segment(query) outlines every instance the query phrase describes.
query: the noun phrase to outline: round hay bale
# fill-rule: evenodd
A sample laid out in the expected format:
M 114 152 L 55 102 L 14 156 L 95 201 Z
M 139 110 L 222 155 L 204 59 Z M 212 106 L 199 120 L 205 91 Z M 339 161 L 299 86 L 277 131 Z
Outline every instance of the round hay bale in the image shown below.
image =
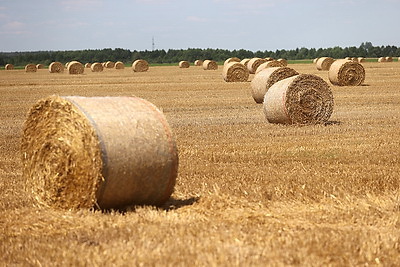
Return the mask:
M 299 74 L 298 72 L 291 68 L 287 67 L 273 67 L 267 68 L 262 70 L 256 74 L 251 82 L 252 94 L 253 98 L 256 103 L 262 103 L 264 99 L 265 94 L 272 85 L 279 81 Z
M 189 68 L 190 67 L 190 63 L 187 61 L 180 61 L 178 65 L 179 65 L 179 68 Z
M 364 82 L 365 78 L 365 72 L 364 68 L 360 63 L 352 61 L 344 60 L 338 60 L 331 64 L 328 75 L 330 82 L 335 85 L 342 86 L 359 86 Z
M 335 60 L 333 58 L 329 57 L 322 57 L 318 59 L 316 64 L 317 70 L 329 70 L 329 69 L 331 65 Z
M 216 70 L 218 69 L 218 65 L 216 61 L 212 60 L 205 60 L 203 63 L 203 69 L 206 70 Z
M 125 67 L 124 63 L 120 61 L 117 61 L 114 66 L 115 69 L 124 69 Z
M 194 65 L 197 66 L 202 66 L 203 62 L 203 60 L 195 60 Z
M 287 66 L 288 64 L 287 60 L 282 58 L 281 58 L 277 60 L 278 62 L 282 63 L 283 66 Z
M 290 77 L 277 82 L 271 86 L 264 96 L 263 110 L 267 120 L 271 123 L 294 124 L 315 124 L 327 122 L 333 111 L 334 102 L 332 92 L 328 84 L 321 77 L 311 74 L 302 74 Z
M 102 72 L 104 69 L 103 64 L 98 62 L 96 62 L 92 64 L 91 67 L 91 71 L 94 72 Z
M 259 66 L 263 63 L 267 62 L 267 60 L 262 58 L 253 58 L 248 62 L 247 67 L 250 73 L 251 74 L 255 74 L 256 71 Z
M 389 57 L 385 57 L 386 62 L 393 62 L 393 58 L 388 56 Z
M 145 72 L 149 69 L 149 65 L 147 61 L 145 60 L 138 59 L 133 62 L 132 67 L 134 72 Z
M 27 64 L 25 67 L 25 72 L 36 72 L 37 70 L 36 65 L 34 64 Z
M 351 57 L 346 57 L 343 59 L 350 60 L 351 60 Z
M 249 58 L 244 58 L 246 59 L 243 59 L 239 62 L 248 68 L 247 67 L 247 65 L 250 60 Z
M 43 69 L 44 67 L 44 65 L 42 64 L 37 64 L 36 67 L 38 69 Z
M 5 66 L 5 70 L 14 70 L 14 65 L 12 64 L 6 64 Z
M 49 72 L 52 73 L 60 73 L 64 72 L 64 67 L 62 63 L 58 62 L 52 62 L 49 66 Z
M 71 74 L 83 74 L 84 72 L 84 65 L 77 61 L 70 61 L 68 65 L 68 73 Z
M 378 62 L 386 62 L 386 58 L 384 57 L 380 57 L 379 59 L 378 57 Z
M 256 74 L 262 70 L 266 68 L 277 67 L 285 67 L 283 63 L 275 60 L 271 60 L 273 61 L 268 61 L 261 64 L 257 69 L 255 73 Z
M 108 68 L 114 68 L 115 64 L 113 61 L 108 61 L 105 63 L 105 67 Z
M 223 79 L 227 82 L 245 82 L 248 80 L 249 76 L 249 71 L 242 63 L 233 61 L 224 65 L 222 73 Z
M 351 60 L 355 62 L 358 62 L 358 58 L 356 57 L 352 57 Z
M 178 156 L 176 144 L 167 120 L 161 111 L 148 101 L 134 97 L 88 97 L 68 96 L 64 97 L 52 96 L 41 100 L 32 107 L 24 125 L 21 147 L 23 167 L 23 174 L 26 179 L 26 189 L 31 191 L 40 204 L 57 208 L 69 209 L 97 207 L 103 209 L 119 209 L 134 205 L 161 205 L 168 200 L 173 191 L 177 175 L 178 165 Z
M 236 57 L 233 57 L 229 58 L 224 61 L 224 65 L 229 63 L 232 62 L 238 62 L 242 61 L 238 58 Z
M 315 58 L 313 59 L 313 63 L 316 64 L 319 58 L 318 56 L 317 58 Z
M 270 57 L 266 57 L 265 60 L 268 61 L 274 61 L 274 58 Z
M 363 57 L 358 57 L 357 60 L 359 63 L 363 63 L 367 60 Z
M 84 67 L 87 68 L 91 68 L 91 65 L 93 64 L 89 63 L 85 63 Z

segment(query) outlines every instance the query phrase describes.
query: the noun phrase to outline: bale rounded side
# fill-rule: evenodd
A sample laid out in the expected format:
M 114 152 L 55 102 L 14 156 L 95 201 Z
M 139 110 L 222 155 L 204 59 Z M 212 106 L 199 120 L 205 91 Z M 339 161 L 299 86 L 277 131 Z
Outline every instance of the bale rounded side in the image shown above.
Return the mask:
M 202 66 L 203 62 L 203 60 L 195 60 L 194 63 L 195 66 Z
M 224 65 L 223 69 L 222 74 L 224 81 L 229 82 L 245 82 L 248 80 L 249 76 L 249 72 L 247 68 L 242 64 L 239 62 L 234 61 Z
M 333 58 L 329 57 L 321 57 L 317 60 L 316 65 L 317 70 L 329 70 L 329 69 L 331 65 L 335 60 Z
M 218 65 L 216 61 L 212 60 L 205 60 L 203 63 L 203 69 L 206 70 L 216 70 L 218 69 Z
M 277 67 L 285 67 L 285 66 L 282 62 L 274 60 L 269 61 L 265 62 L 260 65 L 259 66 L 256 70 L 255 73 L 256 74 L 262 70 L 266 68 Z
M 264 63 L 268 61 L 267 60 L 263 58 L 253 58 L 248 62 L 247 67 L 250 73 L 251 74 L 255 74 L 256 71 L 259 66 Z
M 117 69 L 124 69 L 125 67 L 124 63 L 120 61 L 116 61 L 118 62 L 115 62 L 114 68 Z
M 5 70 L 14 70 L 14 65 L 9 63 L 10 64 L 6 64 L 5 66 Z
M 229 58 L 224 61 L 224 65 L 232 62 L 238 62 L 242 61 L 238 58 L 236 57 L 232 57 L 230 58 Z
M 178 65 L 180 69 L 181 68 L 189 68 L 190 67 L 190 63 L 187 61 L 180 61 Z

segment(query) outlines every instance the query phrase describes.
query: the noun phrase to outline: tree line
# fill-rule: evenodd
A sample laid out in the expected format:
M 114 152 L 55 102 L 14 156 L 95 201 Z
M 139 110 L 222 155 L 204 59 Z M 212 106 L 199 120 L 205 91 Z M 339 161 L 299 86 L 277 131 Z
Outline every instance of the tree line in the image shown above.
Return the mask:
M 213 49 L 209 48 L 205 49 L 196 48 L 180 49 L 170 49 L 166 50 L 162 49 L 141 51 L 118 48 L 93 49 L 69 51 L 43 51 L 21 52 L 0 52 L 0 65 L 4 65 L 10 63 L 16 66 L 23 66 L 29 63 L 41 64 L 48 65 L 52 62 L 57 61 L 64 63 L 74 60 L 84 63 L 89 62 L 121 61 L 127 64 L 131 63 L 137 59 L 143 59 L 147 61 L 151 64 L 176 63 L 182 60 L 186 60 L 192 62 L 198 59 L 210 59 L 220 62 L 232 57 L 237 57 L 241 59 L 257 57 L 264 58 L 268 57 L 277 58 L 284 58 L 288 60 L 294 60 L 313 59 L 319 57 L 326 56 L 334 58 L 355 57 L 364 57 L 373 58 L 385 56 L 400 57 L 400 47 L 392 46 L 373 46 L 371 42 L 364 42 L 358 47 L 346 47 L 344 48 L 337 46 L 330 48 L 298 48 L 290 50 L 283 49 L 274 51 L 253 51 L 242 49 L 237 50 L 217 49 Z

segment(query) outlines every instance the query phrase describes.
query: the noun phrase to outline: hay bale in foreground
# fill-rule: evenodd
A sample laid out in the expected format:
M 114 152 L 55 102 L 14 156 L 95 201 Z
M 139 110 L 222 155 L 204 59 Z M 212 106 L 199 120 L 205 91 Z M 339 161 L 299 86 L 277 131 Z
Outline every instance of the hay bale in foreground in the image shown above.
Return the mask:
M 222 73 L 223 79 L 227 82 L 245 82 L 248 80 L 249 76 L 249 71 L 242 63 L 233 61 L 224 65 Z
M 60 73 L 64 72 L 64 65 L 60 62 L 53 62 L 49 65 L 49 69 L 48 67 L 50 73 Z
M 5 66 L 5 70 L 14 70 L 14 65 L 12 64 L 6 64 Z
M 25 67 L 25 72 L 36 72 L 37 70 L 37 68 L 35 64 L 27 64 Z
M 77 61 L 72 61 L 68 63 L 68 68 L 67 66 L 68 72 L 68 73 L 73 75 L 78 74 L 83 74 L 84 72 L 84 68 L 83 64 Z
M 44 65 L 42 64 L 36 64 L 36 68 L 39 69 L 43 69 L 44 67 Z
M 151 102 L 135 97 L 86 97 L 68 96 L 64 97 L 52 96 L 37 102 L 31 109 L 24 126 L 21 147 L 23 167 L 23 174 L 26 179 L 26 189 L 31 191 L 41 205 L 67 209 L 98 207 L 102 209 L 121 208 L 134 205 L 162 205 L 171 195 L 176 181 L 178 165 L 178 156 L 176 144 L 165 116 Z
M 352 61 L 344 60 L 338 60 L 331 64 L 328 75 L 330 82 L 335 85 L 342 86 L 359 86 L 364 82 L 365 78 L 365 69 L 360 63 Z
M 203 63 L 203 69 L 206 70 L 216 70 L 218 69 L 218 65 L 216 61 L 212 60 L 205 60 Z
M 132 65 L 132 68 L 134 72 L 145 72 L 149 69 L 149 65 L 147 61 L 145 60 L 137 59 L 139 60 L 135 60 Z
M 255 74 L 256 74 L 262 70 L 266 68 L 277 67 L 285 67 L 285 65 L 281 62 L 274 60 L 270 61 L 268 61 L 263 63 L 256 69 Z
M 279 81 L 293 76 L 298 75 L 298 72 L 291 68 L 287 67 L 273 67 L 267 68 L 262 70 L 256 74 L 251 82 L 252 94 L 253 98 L 256 103 L 262 103 L 264 99 L 265 94 L 272 85 Z
M 124 63 L 120 61 L 117 61 L 114 66 L 115 69 L 124 69 L 125 67 Z
M 181 68 L 189 68 L 190 67 L 190 63 L 187 61 L 180 61 L 178 65 L 180 69 Z
M 242 61 L 238 58 L 236 57 L 233 57 L 229 58 L 224 61 L 224 65 L 225 65 L 232 62 L 238 62 Z
M 332 92 L 328 84 L 321 78 L 315 75 L 309 74 L 302 74 L 290 77 L 277 82 L 271 86 L 264 96 L 264 100 L 263 107 L 266 118 L 270 123 L 295 124 L 315 124 L 327 122 L 333 111 L 334 100 Z
M 102 72 L 104 69 L 103 64 L 98 62 L 96 62 L 92 64 L 91 67 L 91 71 L 94 72 Z
M 253 58 L 248 62 L 247 67 L 250 73 L 251 74 L 255 74 L 256 71 L 259 66 L 264 63 L 268 61 L 267 60 L 263 58 Z
M 316 65 L 317 70 L 325 70 L 325 71 L 329 70 L 329 69 L 331 65 L 335 60 L 333 58 L 329 57 L 322 57 L 317 60 Z

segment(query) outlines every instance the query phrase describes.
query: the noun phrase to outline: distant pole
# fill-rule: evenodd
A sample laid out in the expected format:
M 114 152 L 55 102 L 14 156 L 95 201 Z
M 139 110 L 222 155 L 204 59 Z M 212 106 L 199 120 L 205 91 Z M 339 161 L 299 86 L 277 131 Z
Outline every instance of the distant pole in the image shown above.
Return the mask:
M 154 36 L 152 38 L 152 51 L 154 51 L 155 47 Z

